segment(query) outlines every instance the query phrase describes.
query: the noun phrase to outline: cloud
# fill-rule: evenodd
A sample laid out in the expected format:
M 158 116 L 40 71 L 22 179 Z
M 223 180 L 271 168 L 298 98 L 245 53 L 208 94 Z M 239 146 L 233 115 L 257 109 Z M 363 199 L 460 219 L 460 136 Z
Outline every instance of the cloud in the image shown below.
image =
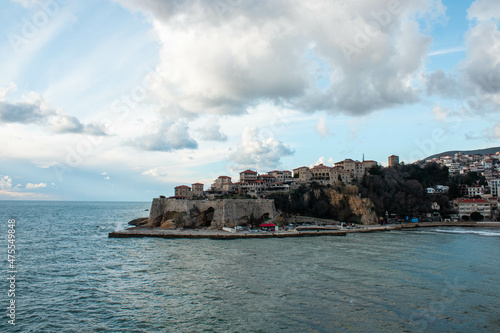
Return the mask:
M 12 179 L 8 176 L 0 176 L 0 190 L 8 190 L 12 188 Z
M 320 118 L 316 124 L 315 127 L 316 131 L 320 134 L 321 138 L 323 138 L 327 135 L 329 131 L 327 126 L 326 123 L 325 118 Z
M 237 163 L 238 168 L 269 169 L 278 168 L 281 158 L 291 155 L 294 153 L 293 149 L 280 141 L 272 137 L 266 137 L 255 127 L 248 127 L 244 129 L 241 137 L 241 141 L 236 148 L 236 150 L 230 155 L 230 159 Z
M 436 94 L 445 97 L 458 97 L 461 91 L 459 81 L 450 75 L 441 70 L 436 71 L 426 76 L 427 94 L 430 95 Z
M 447 108 L 441 106 L 440 103 L 438 103 L 432 108 L 431 112 L 434 116 L 436 120 L 443 121 L 445 121 L 450 114 L 450 110 Z
M 223 133 L 220 127 L 220 125 L 217 119 L 213 117 L 212 117 L 207 120 L 207 121 L 204 126 L 201 130 L 202 134 L 202 138 L 203 140 L 212 141 L 227 141 L 227 135 Z
M 27 8 L 31 8 L 35 6 L 35 5 L 39 3 L 39 1 L 37 0 L 12 0 L 12 1 L 20 4 L 24 7 Z
M 161 45 L 160 60 L 155 73 L 163 82 L 154 92 L 159 102 L 171 116 L 190 116 L 198 114 L 242 114 L 248 108 L 268 101 L 306 111 L 324 110 L 331 113 L 343 112 L 354 115 L 365 114 L 375 110 L 416 102 L 419 98 L 419 91 L 415 82 L 422 69 L 432 38 L 421 33 L 420 24 L 444 15 L 444 7 L 439 0 L 421 0 L 409 2 L 395 2 L 384 0 L 362 0 L 353 2 L 279 0 L 262 0 L 257 4 L 244 1 L 220 0 L 190 0 L 179 2 L 156 0 L 141 1 L 133 0 L 116 0 L 128 8 L 148 13 Z M 317 84 L 317 72 L 318 62 L 326 75 L 326 83 L 320 88 Z
M 468 11 L 468 19 L 473 20 L 475 19 L 479 21 L 484 21 L 492 19 L 500 19 L 500 3 L 495 0 L 477 0 L 472 3 Z
M 164 177 L 168 175 L 167 170 L 167 168 L 162 167 L 158 167 L 156 168 L 152 168 L 141 173 L 144 175 L 146 175 L 154 177 Z
M 26 103 L 16 103 L 0 102 L 0 122 L 7 123 L 21 123 L 26 124 L 37 123 L 45 121 L 46 117 L 37 105 L 30 104 Z
M 15 90 L 17 89 L 17 85 L 13 82 L 12 82 L 6 87 L 0 87 L 0 101 L 4 101 L 6 97 L 10 92 Z
M 471 6 L 468 11 L 468 18 L 471 22 L 470 27 L 465 37 L 466 50 L 466 57 L 459 66 L 459 71 L 461 78 L 463 93 L 467 96 L 466 101 L 467 107 L 478 112 L 496 112 L 500 104 L 500 33 L 498 24 L 500 17 L 500 5 L 497 1 L 483 0 L 476 0 Z
M 39 93 L 33 92 L 29 92 L 23 96 L 23 101 L 13 102 L 4 100 L 10 90 L 17 89 L 15 83 L 11 83 L 8 87 L 0 89 L 0 123 L 9 123 L 36 124 L 44 126 L 50 131 L 57 134 L 64 133 L 68 133 L 85 134 L 95 136 L 102 136 L 107 135 L 103 126 L 94 123 L 86 124 L 81 123 L 79 119 L 73 116 L 67 115 L 60 111 L 53 110 Z
M 103 136 L 107 135 L 103 127 L 95 124 L 82 124 L 76 117 L 65 115 L 55 115 L 50 117 L 48 121 L 48 127 L 52 132 L 61 134 L 62 133 L 67 133 L 86 134 L 96 136 Z
M 197 142 L 192 139 L 188 132 L 188 124 L 184 121 L 171 122 L 164 119 L 156 129 L 153 129 L 153 133 L 144 135 L 133 140 L 130 143 L 134 146 L 143 150 L 150 151 L 158 151 L 167 152 L 182 149 L 196 149 L 198 146 Z
M 31 190 L 42 188 L 44 188 L 48 185 L 45 183 L 34 184 L 32 183 L 27 183 L 25 187 L 26 189 Z
M 497 122 L 495 126 L 493 128 L 493 134 L 494 138 L 499 139 L 500 139 L 500 122 Z

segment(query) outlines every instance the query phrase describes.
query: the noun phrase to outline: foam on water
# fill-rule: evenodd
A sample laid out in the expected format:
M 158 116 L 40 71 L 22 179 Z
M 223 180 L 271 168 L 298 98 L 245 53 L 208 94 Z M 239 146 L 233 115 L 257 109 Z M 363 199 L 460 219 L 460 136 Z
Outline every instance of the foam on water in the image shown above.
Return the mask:
M 471 234 L 483 236 L 495 237 L 499 237 L 500 235 L 500 230 L 498 229 L 476 228 L 441 228 L 434 231 L 443 233 L 462 234 Z

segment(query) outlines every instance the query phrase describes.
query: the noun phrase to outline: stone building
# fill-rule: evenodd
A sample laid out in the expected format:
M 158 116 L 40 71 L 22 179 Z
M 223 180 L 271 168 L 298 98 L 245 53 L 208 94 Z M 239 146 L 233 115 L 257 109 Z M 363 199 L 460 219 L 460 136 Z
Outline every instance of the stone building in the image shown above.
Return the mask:
M 399 156 L 393 155 L 392 155 L 388 157 L 388 166 L 391 167 L 399 165 Z
M 182 185 L 175 187 L 175 198 L 183 199 L 187 199 L 191 198 L 193 193 L 192 192 L 190 187 L 185 185 Z
M 200 183 L 196 183 L 192 184 L 192 195 L 195 196 L 201 197 L 204 196 L 204 184 Z

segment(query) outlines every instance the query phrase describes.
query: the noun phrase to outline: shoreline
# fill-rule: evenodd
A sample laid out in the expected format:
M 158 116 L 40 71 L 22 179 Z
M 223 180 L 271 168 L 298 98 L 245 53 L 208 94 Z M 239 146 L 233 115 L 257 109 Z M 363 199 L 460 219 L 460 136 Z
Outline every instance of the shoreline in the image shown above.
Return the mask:
M 240 231 L 233 233 L 221 230 L 199 229 L 185 229 L 181 230 L 175 229 L 145 228 L 131 228 L 123 231 L 109 232 L 108 238 L 139 238 L 148 237 L 172 239 L 180 238 L 189 239 L 211 239 L 228 240 L 233 239 L 278 238 L 301 237 L 336 236 L 345 236 L 350 233 L 358 233 L 381 232 L 396 230 L 404 230 L 424 227 L 481 227 L 500 228 L 500 222 L 418 222 L 416 223 L 407 223 L 388 225 L 379 225 L 359 226 L 353 229 L 336 229 L 317 231 L 289 231 L 267 232 L 256 232 Z

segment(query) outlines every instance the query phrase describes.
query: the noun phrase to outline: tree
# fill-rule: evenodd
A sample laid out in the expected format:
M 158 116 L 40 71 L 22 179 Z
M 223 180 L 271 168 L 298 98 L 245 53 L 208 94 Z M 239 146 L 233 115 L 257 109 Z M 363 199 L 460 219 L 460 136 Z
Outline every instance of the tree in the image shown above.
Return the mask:
M 475 212 L 471 213 L 470 217 L 472 221 L 480 221 L 484 219 L 484 216 L 478 212 Z

